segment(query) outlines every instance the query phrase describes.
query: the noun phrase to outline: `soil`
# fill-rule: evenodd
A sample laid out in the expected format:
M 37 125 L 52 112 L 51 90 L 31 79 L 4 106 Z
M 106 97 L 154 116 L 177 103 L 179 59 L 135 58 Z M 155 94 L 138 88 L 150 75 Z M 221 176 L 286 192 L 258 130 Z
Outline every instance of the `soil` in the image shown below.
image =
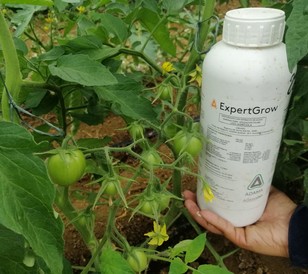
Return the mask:
M 244 250 L 240 249 L 223 261 L 230 271 L 236 274 L 297 274 L 308 273 L 307 270 L 292 267 L 288 259 L 284 258 L 265 256 Z M 129 134 L 124 130 L 119 130 L 125 127 L 124 121 L 119 117 L 111 115 L 99 126 L 94 126 L 82 125 L 77 137 L 87 137 L 102 138 L 109 135 L 112 139 L 111 143 L 116 144 L 129 141 Z M 132 245 L 137 245 L 144 241 L 144 234 L 152 229 L 152 220 L 136 214 L 131 220 L 128 212 L 124 211 L 118 215 L 116 224 L 118 228 Z M 80 266 L 85 265 L 90 257 L 90 254 L 79 235 L 69 223 L 66 227 L 64 236 L 65 240 L 65 256 L 72 264 Z M 180 218 L 170 229 L 168 233 L 170 237 L 167 245 L 172 246 L 181 240 L 194 238 L 197 235 L 184 218 Z M 224 255 L 238 248 L 223 237 L 208 233 L 207 238 L 219 254 Z M 109 206 L 105 206 L 100 206 L 96 213 L 96 219 L 95 232 L 98 238 L 103 235 Z M 158 274 L 168 273 L 168 266 L 160 262 L 150 263 L 150 267 L 147 273 Z M 204 252 L 194 265 L 196 267 L 200 264 L 216 264 L 215 260 L 207 248 L 205 248 Z M 85 182 L 79 182 L 73 190 L 73 194 L 92 191 L 96 191 L 97 189 L 87 186 Z M 188 176 L 183 179 L 183 189 L 189 189 L 194 191 L 196 187 L 196 180 L 192 177 Z M 87 205 L 74 194 L 73 203 L 79 209 L 84 209 Z M 160 170 L 158 176 L 163 179 L 170 178 L 170 172 Z M 132 165 L 137 164 L 127 156 L 121 159 Z M 142 182 L 139 189 L 133 189 L 132 192 L 139 192 L 143 187 Z M 160 149 L 167 150 L 164 147 Z M 129 174 L 124 175 L 129 177 Z

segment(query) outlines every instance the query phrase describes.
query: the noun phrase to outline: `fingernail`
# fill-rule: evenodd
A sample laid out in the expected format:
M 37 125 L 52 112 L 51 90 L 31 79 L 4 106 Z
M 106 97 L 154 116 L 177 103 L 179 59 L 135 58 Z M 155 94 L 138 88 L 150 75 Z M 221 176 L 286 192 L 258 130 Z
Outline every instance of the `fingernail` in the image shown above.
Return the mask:
M 197 211 L 196 214 L 197 215 L 200 217 L 202 217 L 200 211 Z

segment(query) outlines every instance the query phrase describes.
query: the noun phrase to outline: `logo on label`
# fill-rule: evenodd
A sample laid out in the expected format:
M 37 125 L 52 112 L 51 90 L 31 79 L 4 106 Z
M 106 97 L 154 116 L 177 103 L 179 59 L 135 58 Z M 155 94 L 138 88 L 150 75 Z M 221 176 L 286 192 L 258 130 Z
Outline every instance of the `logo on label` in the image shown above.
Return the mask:
M 211 105 L 211 107 L 217 109 L 217 104 L 215 99 L 213 99 Z
M 264 184 L 263 179 L 261 175 L 262 174 L 257 174 L 259 175 L 256 175 L 250 184 L 247 188 L 249 190 L 250 190 L 261 187 Z
M 230 105 L 225 104 L 227 103 L 222 102 L 221 101 L 219 106 L 221 111 L 225 111 L 226 112 L 230 115 L 234 114 L 255 115 L 272 113 L 277 111 L 278 107 L 278 105 L 269 107 L 265 107 L 257 106 L 245 108 L 237 107 Z

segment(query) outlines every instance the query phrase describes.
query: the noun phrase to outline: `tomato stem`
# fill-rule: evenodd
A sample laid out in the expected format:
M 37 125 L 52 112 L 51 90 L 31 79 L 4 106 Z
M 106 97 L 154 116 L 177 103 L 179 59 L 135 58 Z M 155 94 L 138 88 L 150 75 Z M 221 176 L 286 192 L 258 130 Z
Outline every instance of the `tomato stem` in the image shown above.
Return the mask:
M 6 69 L 5 78 L 5 84 L 8 92 L 9 92 L 16 104 L 19 104 L 19 95 L 21 86 L 22 78 L 20 70 L 20 66 L 15 46 L 9 29 L 5 19 L 2 11 L 0 11 L 0 42 L 2 49 L 3 54 L 5 63 L 5 71 Z M 2 115 L 5 120 L 11 120 L 11 113 L 12 109 L 10 109 L 10 104 L 8 94 L 4 88 L 2 95 Z M 13 121 L 18 123 L 19 119 L 16 113 L 13 113 Z
M 223 260 L 225 257 L 219 255 L 215 249 L 209 241 L 208 239 L 206 242 L 206 246 L 209 250 L 215 259 L 219 266 L 225 269 L 227 269 L 223 261 Z M 183 207 L 182 212 L 183 214 L 197 233 L 199 235 L 203 233 L 200 228 L 197 224 L 193 219 L 189 212 L 184 208 Z
M 93 254 L 97 248 L 98 243 L 96 238 L 94 235 L 93 231 L 89 229 L 88 228 L 87 224 L 82 223 L 78 221 L 78 213 L 76 209 L 71 203 L 69 199 L 68 187 L 64 187 L 58 186 L 57 188 L 56 195 L 55 204 L 74 226 L 78 231 L 82 237 L 87 246 L 91 252 Z
M 208 36 L 210 25 L 210 20 L 209 20 L 213 15 L 216 2 L 215 0 L 203 0 L 204 5 L 203 6 L 202 15 L 200 19 L 201 19 L 200 29 L 199 31 L 200 35 L 198 41 L 199 45 L 195 45 L 199 48 L 203 46 Z M 196 49 L 196 47 L 193 47 L 188 60 L 185 66 L 184 70 L 184 74 L 187 74 L 195 68 L 196 64 L 201 58 L 200 59 L 200 54 Z M 201 9 L 201 4 L 200 7 Z

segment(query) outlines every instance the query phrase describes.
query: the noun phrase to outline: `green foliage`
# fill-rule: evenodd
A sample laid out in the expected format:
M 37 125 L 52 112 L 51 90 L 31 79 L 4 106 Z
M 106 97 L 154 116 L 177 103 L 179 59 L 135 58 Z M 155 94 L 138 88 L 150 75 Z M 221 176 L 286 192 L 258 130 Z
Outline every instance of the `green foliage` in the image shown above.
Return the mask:
M 108 101 L 112 103 L 113 108 L 116 113 L 121 114 L 135 120 L 140 120 L 140 119 L 148 121 L 152 123 L 157 123 L 157 114 L 153 109 L 150 101 L 145 98 L 141 96 L 142 86 L 137 82 L 133 79 L 119 75 L 117 78 L 119 79 L 119 84 L 112 85 L 104 87 L 99 87 L 95 89 L 98 97 Z
M 0 202 L 0 223 L 8 229 L 24 237 L 35 253 L 43 259 L 52 273 L 62 273 L 62 258 L 63 254 L 62 225 L 60 219 L 55 217 L 53 206 L 53 202 L 55 195 L 55 191 L 54 187 L 48 179 L 44 162 L 38 157 L 33 155 L 33 152 L 37 152 L 43 149 L 42 145 L 35 144 L 31 135 L 23 128 L 14 124 L 6 122 L 0 122 L 0 162 L 1 166 L 0 177 L 1 178 L 0 191 L 3 195 Z M 2 238 L 1 246 L 5 246 L 6 239 Z M 0 257 L 3 260 L 7 260 L 7 258 Z M 5 265 L 2 260 L 0 265 Z
M 80 84 L 86 86 L 96 86 L 111 85 L 117 82 L 115 78 L 103 65 L 98 62 L 91 60 L 87 55 L 78 54 L 74 55 L 70 55 L 62 56 L 57 60 L 57 65 L 49 65 L 49 68 L 51 75 L 56 76 L 66 81 Z
M 292 70 L 297 63 L 297 69 L 292 97 L 284 129 L 283 140 L 275 171 L 274 183 L 282 188 L 295 182 L 303 182 L 306 168 L 305 162 L 307 158 L 308 122 L 307 124 L 308 110 L 307 111 L 308 98 L 307 88 L 308 80 L 308 73 L 306 57 L 308 53 L 307 43 L 308 37 L 306 33 L 308 18 L 305 12 L 306 2 L 301 0 L 299 1 L 293 1 L 283 6 L 288 14 L 291 6 L 293 7 L 287 20 L 287 30 L 285 39 L 289 66 Z
M 0 255 L 0 272 L 3 273 L 21 274 L 34 273 L 38 272 L 38 265 L 34 263 L 28 264 L 28 267 L 24 262 L 26 255 L 25 240 L 21 235 L 17 234 L 12 231 L 1 225 L 0 226 L 0 242 L 1 246 Z M 36 258 L 33 255 L 32 258 Z
M 291 13 L 287 21 L 288 28 L 286 34 L 287 55 L 288 55 L 289 66 L 290 72 L 301 59 L 307 55 L 308 49 L 308 35 L 307 31 L 308 27 L 308 13 L 306 12 L 308 5 L 307 1 L 303 0 L 294 0 L 293 3 L 293 8 Z
M 51 0 L 0 0 L 0 4 L 21 4 L 32 5 L 47 6 L 51 6 L 53 5 L 53 1 Z
M 105 248 L 107 249 L 103 249 L 103 252 L 100 258 L 101 272 L 103 274 L 125 273 L 129 274 L 133 274 L 135 273 L 131 268 L 128 263 L 123 257 L 120 252 L 118 252 L 110 248 Z
M 170 38 L 169 33 L 169 32 L 166 27 L 166 25 L 167 19 L 164 17 L 160 17 L 158 13 L 154 12 L 151 10 L 144 8 L 138 12 L 137 17 L 146 29 L 152 34 L 154 38 L 159 44 L 162 50 L 172 55 L 173 56 L 175 56 L 176 51 L 175 46 Z

